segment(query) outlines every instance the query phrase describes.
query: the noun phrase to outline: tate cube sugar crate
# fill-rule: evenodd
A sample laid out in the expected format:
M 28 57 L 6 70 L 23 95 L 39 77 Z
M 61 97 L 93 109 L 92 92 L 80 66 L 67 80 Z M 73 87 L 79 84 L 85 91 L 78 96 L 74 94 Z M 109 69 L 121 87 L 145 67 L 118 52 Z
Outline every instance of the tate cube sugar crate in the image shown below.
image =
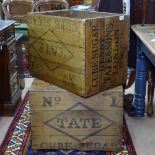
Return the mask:
M 102 13 L 96 12 L 65 10 L 67 11 L 60 11 L 36 13 L 29 14 L 28 19 L 29 48 L 29 64 L 31 72 L 33 76 L 50 83 L 71 91 L 81 96 L 87 97 L 107 89 L 113 88 L 126 82 L 128 46 L 128 16 L 122 14 Z
M 121 149 L 122 127 L 123 115 L 123 91 L 121 86 L 99 93 L 96 95 L 86 98 L 81 97 L 71 92 L 58 87 L 42 81 L 34 81 L 32 86 L 29 91 L 30 98 L 31 116 L 32 142 L 32 147 L 34 150 L 39 149 L 64 149 L 87 150 L 106 150 L 115 151 Z

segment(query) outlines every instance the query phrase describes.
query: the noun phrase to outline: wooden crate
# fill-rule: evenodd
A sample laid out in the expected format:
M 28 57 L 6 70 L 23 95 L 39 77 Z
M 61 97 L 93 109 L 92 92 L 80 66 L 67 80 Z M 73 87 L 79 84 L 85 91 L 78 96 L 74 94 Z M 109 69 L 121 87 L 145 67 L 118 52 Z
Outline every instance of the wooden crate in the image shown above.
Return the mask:
M 90 96 L 97 93 L 107 89 L 113 88 L 126 82 L 127 65 L 128 47 L 128 16 L 126 15 L 107 13 L 102 13 L 83 11 L 75 11 L 59 11 L 39 13 L 33 13 L 28 16 L 29 49 L 29 63 L 31 72 L 33 76 L 50 83 L 61 87 L 69 90 L 77 94 L 85 97 Z
M 30 98 L 31 116 L 32 142 L 32 147 L 34 150 L 39 149 L 64 149 L 87 150 L 104 150 L 117 151 L 121 149 L 122 128 L 123 110 L 123 93 L 122 86 L 117 87 L 113 89 L 105 91 L 91 97 L 85 98 L 81 97 L 61 88 L 51 85 L 48 83 L 37 80 L 39 81 L 34 81 L 32 86 L 29 91 Z

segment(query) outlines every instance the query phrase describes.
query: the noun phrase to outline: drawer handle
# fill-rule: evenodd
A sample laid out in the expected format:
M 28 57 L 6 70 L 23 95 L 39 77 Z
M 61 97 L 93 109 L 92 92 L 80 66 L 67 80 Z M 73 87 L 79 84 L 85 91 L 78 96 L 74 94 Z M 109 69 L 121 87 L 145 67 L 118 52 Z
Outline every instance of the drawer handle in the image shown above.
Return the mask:
M 3 49 L 3 45 L 0 44 L 0 53 Z
M 10 51 L 10 54 L 14 54 L 15 52 L 14 51 Z
M 3 45 L 6 43 L 3 41 L 2 41 L 0 43 L 0 51 L 1 53 L 3 49 Z
M 8 35 L 8 39 L 13 38 L 14 37 L 14 33 L 13 32 L 9 32 Z
M 13 82 L 12 84 L 12 88 L 14 88 L 16 86 L 16 82 Z
M 16 65 L 15 64 L 14 69 L 17 69 L 19 67 Z

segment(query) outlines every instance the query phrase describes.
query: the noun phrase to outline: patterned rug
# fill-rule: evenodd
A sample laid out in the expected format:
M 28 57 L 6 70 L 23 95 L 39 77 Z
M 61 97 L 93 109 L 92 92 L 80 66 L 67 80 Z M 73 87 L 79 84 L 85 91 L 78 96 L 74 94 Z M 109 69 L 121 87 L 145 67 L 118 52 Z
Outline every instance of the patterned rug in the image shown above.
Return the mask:
M 19 107 L 11 124 L 3 141 L 0 147 L 0 155 L 137 155 L 130 136 L 125 119 L 124 119 L 122 143 L 122 152 L 117 153 L 117 154 L 114 152 L 107 152 L 103 151 L 97 152 L 92 152 L 88 151 L 86 152 L 76 151 L 70 150 L 72 151 L 63 151 L 61 150 L 57 151 L 47 150 L 45 151 L 41 150 L 37 152 L 33 152 L 31 146 L 31 141 L 30 122 L 30 107 L 29 105 L 28 94 L 23 101 L 23 102 L 20 107 Z

